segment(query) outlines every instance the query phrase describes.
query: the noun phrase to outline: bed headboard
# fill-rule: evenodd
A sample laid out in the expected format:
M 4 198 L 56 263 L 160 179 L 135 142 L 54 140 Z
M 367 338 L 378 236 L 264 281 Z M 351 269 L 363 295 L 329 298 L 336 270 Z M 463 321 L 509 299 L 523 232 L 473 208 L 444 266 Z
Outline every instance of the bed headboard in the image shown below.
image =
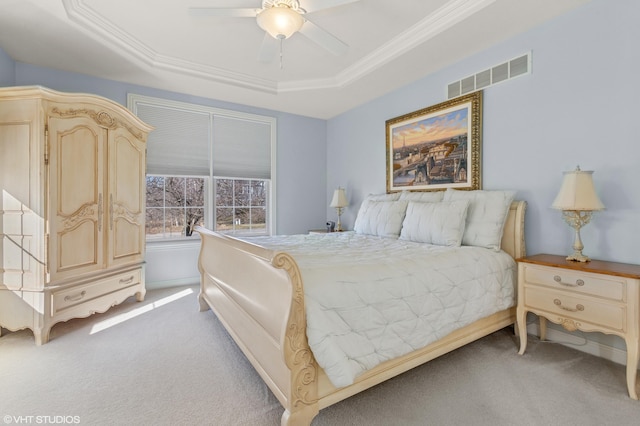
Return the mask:
M 513 201 L 510 208 L 505 224 L 501 244 L 501 248 L 515 259 L 516 259 L 526 256 L 524 233 L 524 224 L 526 205 L 526 201 Z

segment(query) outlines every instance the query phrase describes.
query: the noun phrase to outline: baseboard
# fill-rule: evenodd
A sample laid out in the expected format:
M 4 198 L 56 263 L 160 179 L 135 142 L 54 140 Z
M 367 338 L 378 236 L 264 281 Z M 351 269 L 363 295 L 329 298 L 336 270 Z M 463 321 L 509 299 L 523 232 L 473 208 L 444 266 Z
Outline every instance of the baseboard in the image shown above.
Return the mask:
M 553 328 L 547 326 L 546 340 L 552 342 L 576 349 L 582 352 L 586 353 L 606 359 L 622 365 L 626 365 L 627 352 L 623 350 L 591 340 L 583 336 L 579 336 Z M 527 325 L 527 329 L 528 333 L 539 337 L 539 323 L 536 321 Z
M 173 287 L 184 286 L 199 285 L 200 281 L 200 277 L 198 275 L 197 277 L 193 277 L 177 279 L 173 280 L 146 282 L 144 287 L 148 290 L 160 289 Z

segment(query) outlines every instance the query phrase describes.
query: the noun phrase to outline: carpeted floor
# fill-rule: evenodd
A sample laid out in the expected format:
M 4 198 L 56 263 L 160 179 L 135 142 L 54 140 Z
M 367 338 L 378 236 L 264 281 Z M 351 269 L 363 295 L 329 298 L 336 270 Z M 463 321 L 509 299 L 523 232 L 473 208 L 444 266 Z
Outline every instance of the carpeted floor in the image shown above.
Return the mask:
M 197 286 L 148 291 L 145 302 L 136 303 L 132 298 L 105 313 L 53 326 L 49 344 L 36 348 L 30 331 L 3 332 L 0 345 L 0 424 L 34 424 L 131 425 L 279 425 L 282 408 L 211 312 L 198 313 Z M 556 344 L 540 342 L 532 336 L 525 356 L 517 356 L 517 339 L 510 330 L 504 329 L 324 410 L 314 419 L 313 425 L 640 425 L 640 402 L 628 398 L 623 366 Z

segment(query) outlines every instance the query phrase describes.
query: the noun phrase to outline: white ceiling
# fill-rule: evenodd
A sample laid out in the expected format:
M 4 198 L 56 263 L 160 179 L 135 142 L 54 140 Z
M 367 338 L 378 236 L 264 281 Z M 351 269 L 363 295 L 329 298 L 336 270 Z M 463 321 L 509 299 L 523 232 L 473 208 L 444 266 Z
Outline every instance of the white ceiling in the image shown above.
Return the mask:
M 349 45 L 348 53 L 336 57 L 298 32 L 283 42 L 283 68 L 276 59 L 269 64 L 256 60 L 264 34 L 253 18 L 194 16 L 188 12 L 190 7 L 260 8 L 261 0 L 0 0 L 0 46 L 15 61 L 161 89 L 325 119 L 330 118 L 555 17 L 590 0 L 363 0 L 310 13 L 304 16 Z

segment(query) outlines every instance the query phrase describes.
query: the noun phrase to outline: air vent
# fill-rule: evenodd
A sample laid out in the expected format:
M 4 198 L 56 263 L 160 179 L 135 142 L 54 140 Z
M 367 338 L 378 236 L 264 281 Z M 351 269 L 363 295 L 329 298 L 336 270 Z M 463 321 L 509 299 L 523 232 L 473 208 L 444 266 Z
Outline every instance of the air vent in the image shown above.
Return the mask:
M 496 84 L 513 78 L 531 73 L 531 51 L 527 54 L 520 56 L 477 73 L 473 75 L 451 83 L 447 87 L 447 99 L 451 99 L 462 95 L 486 88 Z

